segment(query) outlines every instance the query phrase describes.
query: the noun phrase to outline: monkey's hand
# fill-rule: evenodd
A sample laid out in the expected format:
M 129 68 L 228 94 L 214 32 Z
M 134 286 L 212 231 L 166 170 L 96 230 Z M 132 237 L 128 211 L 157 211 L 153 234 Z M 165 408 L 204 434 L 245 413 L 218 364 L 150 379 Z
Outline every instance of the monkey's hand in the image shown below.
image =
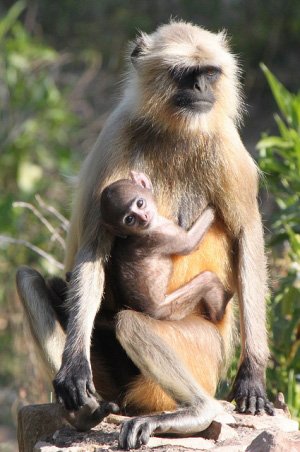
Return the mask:
M 93 396 L 96 393 L 92 378 L 91 368 L 87 358 L 84 354 L 77 355 L 71 359 L 63 358 L 62 365 L 53 382 L 53 385 L 58 402 L 63 403 L 66 409 L 70 411 L 78 410 L 79 408 L 87 403 L 89 398 Z
M 205 430 L 217 416 L 223 412 L 223 409 L 219 403 L 211 398 L 206 401 L 201 400 L 200 404 L 179 409 L 175 411 L 136 417 L 129 420 L 123 423 L 121 429 L 119 437 L 119 447 L 126 450 L 139 448 L 148 442 L 151 435 L 157 433 L 173 433 L 181 435 L 194 434 Z
M 266 394 L 264 378 L 264 371 L 255 366 L 251 365 L 249 359 L 244 359 L 240 366 L 231 391 L 227 399 L 230 402 L 235 399 L 237 411 L 241 413 L 258 414 L 262 414 L 265 412 L 270 415 L 274 415 L 273 404 L 268 399 Z

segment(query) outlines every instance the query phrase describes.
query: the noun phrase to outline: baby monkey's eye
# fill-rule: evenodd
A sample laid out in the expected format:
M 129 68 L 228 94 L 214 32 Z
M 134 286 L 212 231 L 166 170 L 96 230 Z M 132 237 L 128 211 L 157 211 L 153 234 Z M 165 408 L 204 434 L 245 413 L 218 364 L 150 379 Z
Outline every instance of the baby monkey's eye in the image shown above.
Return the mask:
M 133 225 L 134 225 L 135 221 L 135 217 L 133 215 L 130 215 L 126 216 L 124 220 L 125 224 L 130 226 Z
M 142 208 L 144 206 L 145 202 L 143 198 L 139 198 L 141 199 L 138 199 L 136 203 L 138 208 Z

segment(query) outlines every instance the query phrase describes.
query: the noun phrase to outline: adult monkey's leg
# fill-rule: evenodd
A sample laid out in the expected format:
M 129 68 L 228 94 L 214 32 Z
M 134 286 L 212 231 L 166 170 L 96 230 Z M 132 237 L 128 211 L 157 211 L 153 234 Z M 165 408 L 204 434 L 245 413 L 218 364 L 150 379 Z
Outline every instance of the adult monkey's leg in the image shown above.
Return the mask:
M 134 311 L 126 310 L 118 314 L 116 330 L 117 337 L 131 359 L 141 371 L 143 375 L 157 382 L 168 395 L 176 402 L 178 408 L 175 412 L 137 417 L 125 423 L 122 428 L 119 441 L 122 448 L 134 448 L 147 443 L 151 434 L 169 432 L 181 434 L 190 434 L 201 431 L 208 427 L 212 421 L 223 409 L 218 402 L 208 395 L 196 381 L 185 364 L 181 353 L 186 352 L 190 345 L 189 335 L 180 334 L 180 328 L 186 328 L 186 321 L 171 322 L 155 320 Z M 176 342 L 177 335 L 173 335 L 173 347 L 165 338 L 169 333 L 168 329 L 172 327 L 173 323 L 180 336 Z M 215 335 L 216 343 L 222 348 L 216 327 L 207 323 L 210 333 Z M 199 335 L 208 333 L 204 330 L 199 330 Z M 212 368 L 212 373 L 215 377 L 216 370 Z M 209 373 L 211 369 L 207 368 L 205 372 Z
M 57 278 L 46 281 L 37 271 L 28 267 L 19 267 L 16 277 L 18 293 L 24 309 L 24 313 L 36 346 L 43 361 L 50 380 L 54 377 L 60 367 L 63 352 L 65 344 L 65 334 L 62 327 L 66 322 L 66 313 L 60 312 L 61 305 L 58 298 L 60 291 L 61 295 L 64 287 L 63 281 Z M 118 411 L 118 405 L 108 402 L 99 402 L 94 398 L 89 398 L 86 404 L 76 412 L 65 412 L 66 419 L 79 430 L 87 430 L 98 424 L 108 413 Z
M 35 343 L 39 351 L 46 368 L 48 374 L 51 379 L 54 377 L 60 366 L 65 343 L 65 334 L 60 324 L 53 308 L 51 293 L 43 277 L 36 271 L 28 267 L 19 267 L 16 277 L 18 293 L 24 309 L 25 316 Z

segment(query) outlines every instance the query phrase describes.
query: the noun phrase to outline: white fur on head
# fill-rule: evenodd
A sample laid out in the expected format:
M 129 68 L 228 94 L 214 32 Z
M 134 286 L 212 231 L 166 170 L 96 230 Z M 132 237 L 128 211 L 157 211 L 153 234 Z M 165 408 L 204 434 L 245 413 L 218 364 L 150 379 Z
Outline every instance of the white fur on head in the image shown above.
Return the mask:
M 185 124 L 189 129 L 193 120 L 198 116 L 196 123 L 203 124 L 207 121 L 216 123 L 217 119 L 225 116 L 235 122 L 239 121 L 242 107 L 238 78 L 238 69 L 236 58 L 230 53 L 226 33 L 222 31 L 218 33 L 212 33 L 200 27 L 181 21 L 172 21 L 168 24 L 163 25 L 150 35 L 141 32 L 135 43 L 135 47 L 131 47 L 132 57 L 135 69 L 130 73 L 127 94 L 138 102 L 136 106 L 140 114 L 154 118 L 159 117 L 161 110 L 168 104 L 168 100 L 174 92 L 174 86 L 169 76 L 170 69 L 184 70 L 189 67 L 200 66 L 215 66 L 221 68 L 222 76 L 215 89 L 217 101 L 212 111 L 207 114 L 185 114 Z

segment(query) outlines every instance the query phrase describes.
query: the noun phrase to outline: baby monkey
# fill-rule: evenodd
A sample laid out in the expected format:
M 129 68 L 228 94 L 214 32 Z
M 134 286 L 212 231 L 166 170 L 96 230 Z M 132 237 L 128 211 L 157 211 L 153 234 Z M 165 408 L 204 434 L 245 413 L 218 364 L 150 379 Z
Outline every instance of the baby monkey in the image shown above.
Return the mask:
M 116 298 L 122 305 L 147 314 L 155 319 L 180 320 L 196 310 L 206 318 L 215 323 L 221 320 L 228 302 L 232 295 L 226 291 L 223 285 L 217 276 L 209 271 L 202 272 L 186 284 L 170 294 L 166 294 L 173 267 L 171 256 L 176 255 L 187 255 L 197 248 L 201 240 L 215 219 L 215 213 L 213 208 L 207 207 L 191 228 L 187 231 L 166 218 L 159 215 L 153 195 L 152 183 L 145 174 L 131 171 L 131 180 L 124 179 L 116 181 L 104 189 L 101 195 L 100 207 L 102 221 L 104 225 L 115 237 L 111 253 L 109 277 L 113 278 L 112 285 L 114 289 Z

